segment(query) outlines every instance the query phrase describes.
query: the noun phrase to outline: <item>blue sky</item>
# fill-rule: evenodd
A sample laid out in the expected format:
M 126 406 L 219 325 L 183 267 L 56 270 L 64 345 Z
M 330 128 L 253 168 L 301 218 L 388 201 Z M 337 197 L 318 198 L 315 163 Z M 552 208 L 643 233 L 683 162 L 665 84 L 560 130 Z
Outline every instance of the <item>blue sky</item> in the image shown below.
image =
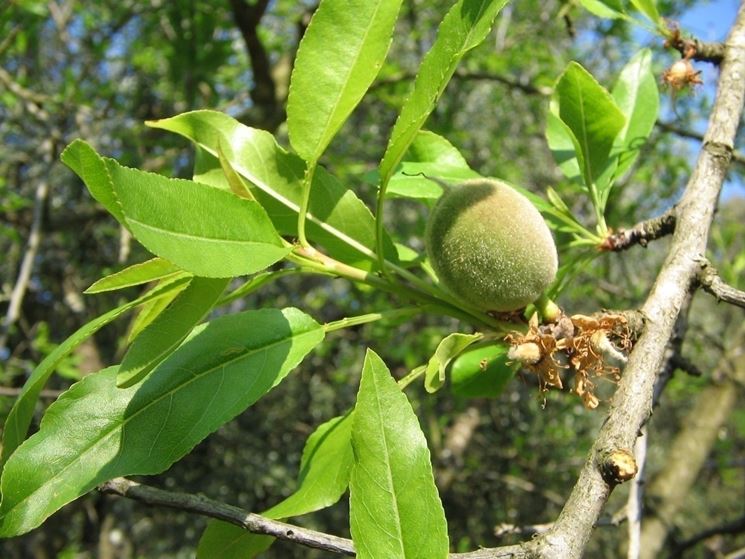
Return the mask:
M 703 2 L 684 13 L 679 22 L 682 30 L 695 36 L 704 41 L 723 41 L 734 21 L 739 5 L 739 0 L 714 0 L 710 2 Z M 718 75 L 718 71 L 712 64 L 698 63 L 695 68 L 702 71 L 702 75 L 705 85 L 699 89 L 698 94 L 709 96 L 713 102 Z M 731 178 L 725 184 L 723 195 L 726 198 L 732 196 L 745 196 L 745 183 L 730 172 Z M 705 130 L 709 115 L 705 117 L 697 127 L 701 133 Z

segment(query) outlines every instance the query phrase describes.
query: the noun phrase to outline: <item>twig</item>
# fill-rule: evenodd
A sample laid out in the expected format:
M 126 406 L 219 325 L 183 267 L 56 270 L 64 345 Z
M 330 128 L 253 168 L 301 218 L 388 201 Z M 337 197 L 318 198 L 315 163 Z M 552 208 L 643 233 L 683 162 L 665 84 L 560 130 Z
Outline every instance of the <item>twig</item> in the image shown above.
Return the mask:
M 700 377 L 704 376 L 702 371 L 696 364 L 692 362 L 687 358 L 677 353 L 671 357 L 671 364 L 676 368 L 691 376 Z
M 629 539 L 627 557 L 629 559 L 638 559 L 640 555 L 641 533 L 641 524 L 643 512 L 644 478 L 644 469 L 646 460 L 647 446 L 647 434 L 646 425 L 641 429 L 641 434 L 637 439 L 634 449 L 634 453 L 638 467 L 638 472 L 631 485 L 627 505 L 628 533 Z
M 682 541 L 675 543 L 670 557 L 681 557 L 684 551 L 711 537 L 716 535 L 733 534 L 739 534 L 745 532 L 745 515 L 735 520 L 718 526 L 706 529 Z
M 602 250 L 618 252 L 625 250 L 637 244 L 646 248 L 648 242 L 673 233 L 676 222 L 676 207 L 672 207 L 660 216 L 640 222 L 628 229 L 621 229 L 608 235 L 603 241 L 599 248 Z
M 662 130 L 684 138 L 693 139 L 702 142 L 704 138 L 702 134 L 689 130 L 678 127 L 669 122 L 657 121 L 656 126 Z M 733 161 L 741 165 L 745 165 L 745 155 L 737 151 L 733 151 L 732 156 Z
M 726 302 L 739 307 L 745 308 L 745 292 L 737 289 L 727 284 L 722 280 L 717 271 L 706 258 L 699 258 L 701 268 L 698 274 L 698 281 L 700 286 L 706 291 L 717 298 L 718 300 Z
M 172 492 L 137 483 L 125 478 L 116 478 L 102 484 L 97 488 L 103 493 L 117 495 L 139 501 L 150 505 L 161 506 L 194 513 L 228 522 L 254 533 L 268 535 L 301 545 L 335 553 L 351 556 L 355 555 L 354 545 L 351 540 L 292 525 L 247 512 L 237 507 L 215 501 L 206 497 L 177 492 Z
M 5 347 L 9 331 L 13 324 L 18 320 L 22 302 L 29 284 L 40 242 L 44 209 L 49 189 L 49 184 L 45 175 L 40 179 L 36 190 L 32 221 L 26 251 L 23 257 L 15 284 L 12 290 L 6 315 L 0 327 L 0 348 Z M 50 161 L 53 159 L 54 141 L 50 140 L 48 145 L 47 156 Z
M 694 60 L 711 63 L 717 65 L 721 64 L 725 54 L 725 43 L 717 42 L 710 43 L 701 41 L 695 38 L 685 38 L 681 37 L 679 32 L 674 31 L 672 36 L 666 41 L 665 46 L 678 50 L 683 57 Z
M 22 392 L 22 388 L 0 387 L 0 397 L 6 396 L 7 397 L 16 397 Z M 45 389 L 40 392 L 39 397 L 47 399 L 56 399 L 65 391 L 61 390 L 53 390 Z

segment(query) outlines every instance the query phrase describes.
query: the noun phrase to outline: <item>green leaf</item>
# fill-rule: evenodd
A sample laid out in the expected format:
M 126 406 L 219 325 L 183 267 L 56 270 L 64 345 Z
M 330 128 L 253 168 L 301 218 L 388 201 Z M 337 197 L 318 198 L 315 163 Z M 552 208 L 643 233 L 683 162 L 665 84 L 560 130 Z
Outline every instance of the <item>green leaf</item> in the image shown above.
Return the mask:
M 369 349 L 365 359 L 352 428 L 352 439 L 355 461 L 350 482 L 350 526 L 358 557 L 362 559 L 384 557 L 388 559 L 422 557 L 434 559 L 447 557 L 449 548 L 446 521 L 441 502 L 435 486 L 427 443 L 411 406 L 381 359 Z
M 471 169 L 463 156 L 447 139 L 432 132 L 420 130 L 409 148 L 399 169 L 389 182 L 386 192 L 387 196 L 399 196 L 420 199 L 437 199 L 442 193 L 442 187 L 429 177 L 452 183 L 458 183 L 471 178 L 479 178 L 479 174 Z M 376 185 L 380 178 L 376 177 Z
M 459 0 L 446 15 L 440 25 L 435 43 L 423 59 L 414 82 L 413 91 L 405 103 L 396 121 L 385 153 L 380 165 L 380 174 L 383 184 L 387 183 L 413 140 L 434 108 L 435 104 L 443 92 L 463 56 L 470 50 L 477 46 L 486 38 L 497 14 L 508 0 Z
M 266 517 L 279 519 L 302 515 L 328 507 L 337 502 L 347 489 L 353 461 L 351 441 L 352 411 L 344 415 L 336 417 L 318 427 L 307 440 L 302 456 L 297 490 L 283 501 L 261 514 Z M 248 533 L 239 527 L 223 522 L 210 522 L 202 536 L 197 553 L 198 558 L 246 559 L 268 548 L 275 538 Z
M 583 156 L 578 142 L 571 129 L 556 115 L 552 112 L 548 112 L 546 116 L 546 139 L 555 161 L 564 175 L 573 183 L 583 184 L 583 179 L 580 167 L 584 165 Z
M 619 0 L 579 0 L 583 7 L 595 15 L 599 17 L 608 19 L 627 18 L 622 2 Z
M 377 75 L 388 51 L 401 0 L 322 0 L 315 12 L 298 48 L 291 79 L 287 107 L 287 126 L 291 146 L 306 161 L 316 162 L 365 93 Z
M 493 343 L 469 348 L 457 357 L 452 363 L 450 372 L 451 390 L 456 396 L 471 397 L 496 397 L 500 395 L 519 367 L 513 363 L 509 363 L 507 356 L 508 348 L 505 344 L 497 344 Z
M 301 158 L 282 149 L 268 132 L 247 127 L 227 115 L 212 111 L 196 111 L 148 123 L 151 126 L 175 132 L 191 140 L 199 147 L 197 176 L 199 181 L 228 188 L 222 171 L 216 158 L 217 146 L 221 145 L 233 168 L 247 180 L 253 194 L 266 210 L 275 227 L 282 235 L 297 236 L 297 214 L 301 197 L 301 188 L 306 166 Z M 307 231 L 309 239 L 324 246 L 329 254 L 340 261 L 369 269 L 375 265 L 375 223 L 371 212 L 355 194 L 322 168 L 317 168 L 312 186 Z M 395 250 L 391 242 L 387 241 L 386 258 L 395 259 Z
M 38 432 L 21 445 L 6 464 L 1 481 L 3 498 L 0 508 L 0 536 L 6 537 L 24 533 L 36 527 L 55 511 L 105 480 L 124 475 L 160 473 L 187 453 L 206 436 L 247 408 L 282 380 L 324 336 L 323 328 L 297 309 L 263 309 L 218 318 L 195 329 L 189 338 L 141 383 L 125 389 L 116 388 L 116 368 L 88 376 L 76 384 L 49 407 Z
M 118 272 L 109 275 L 93 283 L 89 288 L 84 291 L 85 294 L 93 294 L 122 289 L 151 282 L 179 272 L 181 270 L 169 262 L 160 258 L 154 258 L 145 262 L 132 265 Z
M 179 294 L 168 308 L 157 317 L 137 338 L 124 357 L 117 376 L 117 387 L 129 387 L 143 378 L 175 348 L 183 341 L 195 325 L 199 323 L 213 307 L 229 282 L 230 278 L 206 278 L 194 277 L 186 289 Z
M 255 201 L 245 200 L 200 183 L 179 179 L 169 179 L 158 175 L 124 167 L 112 160 L 107 160 L 107 166 L 111 174 L 117 196 L 123 207 L 126 220 L 134 236 L 150 251 L 197 275 L 208 277 L 229 277 L 251 274 L 261 270 L 280 260 L 289 253 L 261 205 Z
M 632 5 L 643 14 L 658 27 L 664 27 L 664 21 L 660 15 L 657 7 L 656 0 L 631 0 Z
M 632 166 L 653 128 L 656 121 L 659 109 L 659 93 L 656 79 L 651 68 L 651 50 L 643 49 L 633 57 L 623 69 L 612 92 L 614 100 L 626 118 L 625 124 L 616 138 L 616 149 L 619 153 L 619 162 L 615 174 L 620 177 Z
M 440 389 L 446 380 L 446 370 L 451 361 L 462 352 L 470 345 L 482 338 L 482 334 L 472 334 L 452 333 L 443 339 L 439 344 L 434 354 L 429 360 L 425 372 L 424 385 L 427 392 L 433 393 Z
M 143 304 L 136 313 L 131 322 L 129 328 L 127 335 L 127 344 L 131 344 L 160 314 L 168 308 L 168 307 L 179 294 L 184 289 L 189 285 L 190 281 L 180 289 L 172 291 L 162 297 Z
M 157 286 L 140 297 L 111 310 L 82 326 L 61 344 L 36 367 L 24 385 L 5 422 L 3 435 L 2 462 L 4 464 L 26 436 L 34 411 L 38 396 L 58 364 L 78 346 L 101 328 L 135 307 L 168 295 L 175 290 L 183 289 L 189 282 L 190 276 L 184 274 L 170 279 Z
M 74 141 L 61 153 L 60 160 L 82 179 L 94 199 L 103 205 L 106 210 L 116 218 L 118 222 L 126 226 L 123 211 L 116 197 L 111 177 L 104 161 L 94 149 L 87 143 L 79 139 Z
M 254 273 L 276 262 L 289 253 L 260 204 L 243 199 L 203 184 L 179 179 L 169 179 L 163 176 L 121 166 L 115 160 L 102 158 L 83 142 L 76 141 L 66 151 L 71 156 L 78 152 L 85 153 L 88 158 L 98 157 L 104 164 L 127 225 L 137 240 L 153 253 L 194 274 L 207 277 L 229 277 Z M 80 174 L 91 189 L 100 187 L 104 180 L 103 173 Z
M 571 62 L 557 82 L 551 104 L 551 112 L 558 117 L 571 131 L 576 141 L 576 150 L 580 160 L 580 166 L 585 183 L 593 196 L 593 202 L 602 215 L 603 208 L 600 203 L 598 194 L 609 186 L 616 160 L 611 154 L 615 138 L 624 126 L 625 117 L 608 92 L 582 66 L 575 62 Z

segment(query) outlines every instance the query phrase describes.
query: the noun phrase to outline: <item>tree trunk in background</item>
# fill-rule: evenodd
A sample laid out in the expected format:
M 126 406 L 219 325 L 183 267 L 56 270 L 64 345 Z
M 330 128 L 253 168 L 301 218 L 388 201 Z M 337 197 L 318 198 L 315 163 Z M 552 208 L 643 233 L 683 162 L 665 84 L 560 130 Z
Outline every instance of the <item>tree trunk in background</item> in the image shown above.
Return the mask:
M 653 559 L 659 557 L 668 536 L 684 503 L 716 441 L 719 432 L 731 414 L 737 398 L 738 384 L 745 382 L 745 327 L 741 327 L 739 331 L 733 338 L 729 349 L 720 362 L 714 376 L 721 375 L 723 381 L 702 390 L 693 407 L 683 421 L 683 427 L 674 440 L 666 458 L 666 466 L 650 483 L 647 490 L 647 501 L 653 504 L 654 508 L 646 513 L 642 523 L 641 546 L 641 559 Z

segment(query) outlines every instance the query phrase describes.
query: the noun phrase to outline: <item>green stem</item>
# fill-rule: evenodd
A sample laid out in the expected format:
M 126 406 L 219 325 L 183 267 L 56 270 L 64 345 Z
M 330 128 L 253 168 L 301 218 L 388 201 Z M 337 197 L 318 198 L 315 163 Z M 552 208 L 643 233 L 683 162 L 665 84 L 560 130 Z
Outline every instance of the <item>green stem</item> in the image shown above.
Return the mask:
M 398 381 L 398 385 L 401 390 L 403 390 L 413 382 L 425 374 L 426 370 L 426 365 L 422 365 L 414 369 L 405 376 Z
M 347 317 L 333 322 L 327 323 L 324 327 L 325 332 L 327 333 L 355 326 L 377 321 L 383 319 L 393 319 L 411 316 L 427 311 L 424 307 L 416 306 L 411 306 L 376 313 L 372 313 L 351 317 Z
M 308 164 L 305 174 L 302 186 L 302 197 L 300 207 L 298 213 L 298 240 L 302 247 L 311 247 L 306 237 L 305 228 L 306 219 L 309 207 L 311 188 L 316 168 L 317 162 L 313 161 Z
M 267 284 L 271 282 L 286 276 L 306 272 L 300 268 L 287 268 L 281 270 L 259 274 L 250 279 L 236 289 L 220 298 L 215 306 L 224 305 L 243 297 L 257 290 Z

